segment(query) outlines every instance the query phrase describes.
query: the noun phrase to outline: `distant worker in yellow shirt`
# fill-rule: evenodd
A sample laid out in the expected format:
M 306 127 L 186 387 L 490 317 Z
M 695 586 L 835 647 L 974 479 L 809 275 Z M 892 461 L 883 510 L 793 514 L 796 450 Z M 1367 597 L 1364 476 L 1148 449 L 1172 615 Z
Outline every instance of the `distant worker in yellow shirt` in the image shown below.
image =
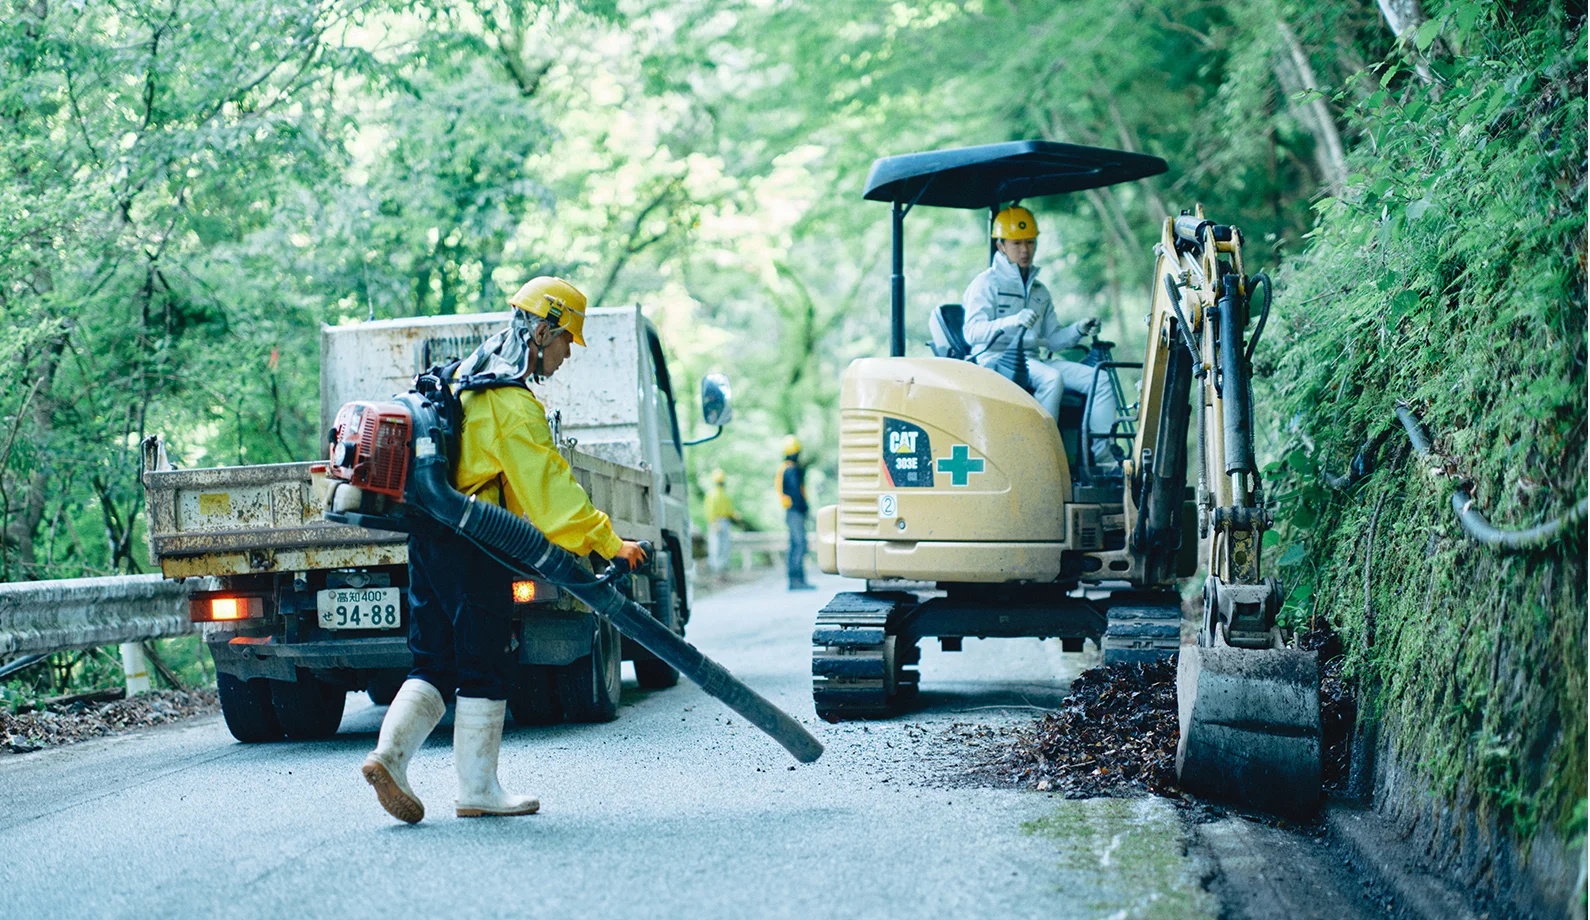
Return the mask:
M 714 574 L 721 575 L 729 568 L 731 558 L 732 524 L 743 523 L 726 489 L 726 475 L 722 469 L 715 469 L 711 475 L 713 486 L 706 495 L 704 509 L 708 524 L 707 538 L 709 567 Z

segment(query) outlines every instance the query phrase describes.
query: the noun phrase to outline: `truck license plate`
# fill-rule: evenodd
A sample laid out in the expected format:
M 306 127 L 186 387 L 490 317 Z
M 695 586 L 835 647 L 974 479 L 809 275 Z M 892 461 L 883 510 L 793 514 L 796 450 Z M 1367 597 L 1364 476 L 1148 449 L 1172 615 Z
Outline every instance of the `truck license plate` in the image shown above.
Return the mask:
M 372 629 L 395 628 L 401 623 L 400 588 L 340 588 L 318 591 L 317 596 L 318 621 L 321 627 L 327 629 Z

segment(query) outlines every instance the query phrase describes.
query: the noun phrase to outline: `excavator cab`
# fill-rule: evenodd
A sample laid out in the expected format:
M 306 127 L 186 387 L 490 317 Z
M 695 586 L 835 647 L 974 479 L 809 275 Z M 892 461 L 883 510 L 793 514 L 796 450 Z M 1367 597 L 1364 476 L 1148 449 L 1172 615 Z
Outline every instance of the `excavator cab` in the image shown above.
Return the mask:
M 1253 452 L 1248 328 L 1256 280 L 1243 274 L 1241 230 L 1205 219 L 1201 208 L 1164 221 L 1157 241 L 1147 348 L 1142 363 L 1114 361 L 1110 343 L 1096 341 L 1084 360 L 1110 381 L 1122 409 L 1107 436 L 1123 457 L 1119 476 L 1095 468 L 1085 401 L 1067 396 L 1056 420 L 1031 396 L 1021 359 L 1009 367 L 979 365 L 962 332 L 963 309 L 942 304 L 930 316 L 932 356 L 905 357 L 903 220 L 916 206 L 998 210 L 1011 203 L 1138 180 L 1167 170 L 1164 160 L 1135 153 L 1036 140 L 885 157 L 874 162 L 863 197 L 891 204 L 893 234 L 890 356 L 855 360 L 841 378 L 838 503 L 818 509 L 816 546 L 821 570 L 867 581 L 865 591 L 840 593 L 819 612 L 813 635 L 813 700 L 818 715 L 829 720 L 887 717 L 909 704 L 919 684 L 919 643 L 931 637 L 955 651 L 966 637 L 1056 637 L 1067 652 L 1091 639 L 1102 647 L 1105 664 L 1177 658 L 1182 727 L 1177 768 L 1187 789 L 1276 811 L 1307 812 L 1319 795 L 1318 665 L 1276 626 L 1281 587 L 1258 573 L 1269 513 Z M 1207 573 L 1197 645 L 1181 646 L 1181 584 L 1203 567 Z M 1142 376 L 1129 406 L 1122 371 Z M 1189 483 L 1189 457 L 1196 457 L 1197 484 Z

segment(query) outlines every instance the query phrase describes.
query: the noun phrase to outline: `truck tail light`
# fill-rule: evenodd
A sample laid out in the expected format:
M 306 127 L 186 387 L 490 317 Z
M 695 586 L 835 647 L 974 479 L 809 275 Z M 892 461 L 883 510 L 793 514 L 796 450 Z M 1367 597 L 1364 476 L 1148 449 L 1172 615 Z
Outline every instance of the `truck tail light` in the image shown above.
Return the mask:
M 220 597 L 210 596 L 190 599 L 190 620 L 194 622 L 221 622 L 264 617 L 264 599 L 260 597 L 244 597 L 238 596 Z

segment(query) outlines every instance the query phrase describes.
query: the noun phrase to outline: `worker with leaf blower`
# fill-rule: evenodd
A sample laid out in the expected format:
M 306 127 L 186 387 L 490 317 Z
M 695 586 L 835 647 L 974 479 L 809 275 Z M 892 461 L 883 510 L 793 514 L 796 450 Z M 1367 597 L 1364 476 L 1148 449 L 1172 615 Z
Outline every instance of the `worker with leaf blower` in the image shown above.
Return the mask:
M 963 333 L 977 363 L 991 367 L 1019 340 L 1030 354 L 1027 367 L 1035 399 L 1057 419 L 1062 395 L 1067 389 L 1085 395 L 1090 386 L 1095 390 L 1089 423 L 1096 462 L 1105 469 L 1118 468 L 1108 435 L 1116 415 L 1116 399 L 1106 374 L 1096 374 L 1092 366 L 1056 358 L 1043 363 L 1035 352 L 1041 343 L 1055 353 L 1077 346 L 1085 336 L 1098 334 L 1101 324 L 1096 317 L 1061 326 L 1055 314 L 1048 289 L 1037 278 L 1039 269 L 1033 264 L 1039 232 L 1035 216 L 1026 208 L 1014 206 L 1001 210 L 995 217 L 990 233 L 996 249 L 990 266 L 974 278 L 963 295 L 965 316 Z
M 454 757 L 458 783 L 457 816 L 530 815 L 540 808 L 536 798 L 506 792 L 498 782 L 497 769 L 511 662 L 511 573 L 456 533 L 437 527 L 415 532 L 409 539 L 410 614 L 409 645 L 416 664 L 383 719 L 376 748 L 360 769 L 386 811 L 409 824 L 423 819 L 424 807 L 407 782 L 406 766 L 445 713 L 447 698 L 456 694 Z M 544 408 L 527 386 L 554 374 L 582 339 L 586 299 L 570 282 L 537 276 L 507 301 L 515 308 L 507 328 L 489 338 L 456 368 L 452 376 L 464 414 L 452 484 L 458 491 L 500 506 L 534 524 L 551 542 L 573 554 L 625 559 L 633 568 L 646 561 L 641 545 L 619 538 L 605 513 L 595 509 L 554 444 Z

